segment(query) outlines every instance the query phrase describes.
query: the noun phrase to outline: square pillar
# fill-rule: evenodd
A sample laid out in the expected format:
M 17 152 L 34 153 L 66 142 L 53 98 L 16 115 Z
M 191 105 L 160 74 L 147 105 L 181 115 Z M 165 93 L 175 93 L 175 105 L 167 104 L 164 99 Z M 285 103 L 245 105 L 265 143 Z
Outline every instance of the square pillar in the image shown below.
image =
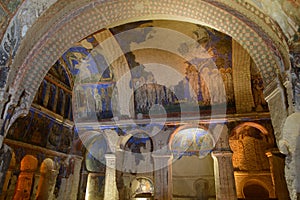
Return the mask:
M 33 188 L 31 196 L 31 200 L 35 200 L 36 199 L 36 195 L 38 187 L 38 185 L 40 178 L 41 175 L 39 170 L 35 172 L 34 177 Z
M 212 156 L 214 160 L 214 174 L 215 178 L 216 198 L 218 200 L 236 200 L 237 198 L 235 182 L 234 175 L 234 171 L 232 163 L 232 152 L 230 151 L 212 151 Z
M 282 154 L 278 151 L 280 150 L 271 150 L 267 152 L 266 151 L 267 158 L 268 156 L 270 166 L 270 170 L 274 187 L 274 189 L 276 196 L 278 199 L 279 200 L 289 200 L 289 193 L 286 182 L 284 174 L 285 162 L 285 155 Z
M 86 188 L 85 198 L 83 199 L 87 200 L 102 199 L 103 199 L 103 195 L 100 188 L 104 186 L 102 180 L 105 179 L 105 175 L 101 173 L 88 173 L 87 183 Z
M 10 163 L 12 156 L 12 151 L 10 147 L 5 144 L 0 148 L 0 151 L 1 168 L 0 175 L 0 195 L 2 192 L 4 184 L 5 186 L 5 181 L 8 169 L 9 169 Z
M 69 164 L 67 166 L 67 170 L 68 176 L 61 179 L 61 185 L 59 190 L 58 199 L 63 200 L 77 200 L 77 196 L 79 187 L 80 177 L 80 172 L 83 158 L 82 157 L 73 155 L 74 156 L 70 156 L 64 161 Z
M 171 169 L 171 165 L 172 155 L 158 155 L 152 154 L 153 159 L 154 163 L 154 182 L 155 190 L 154 199 L 157 200 L 171 200 L 172 198 L 172 181 L 171 176 L 172 178 Z
M 83 158 L 79 156 L 72 156 L 72 157 L 74 160 L 74 165 L 72 171 L 74 172 L 73 174 L 72 187 L 69 199 L 77 199 L 78 190 L 80 181 L 80 172 L 82 164 Z
M 116 158 L 115 154 L 105 154 L 106 164 L 105 183 L 104 196 L 104 200 L 118 200 L 119 198 L 116 181 Z
M 232 162 L 232 152 L 229 145 L 229 134 L 227 126 L 223 124 L 219 124 L 213 129 L 213 133 L 216 141 L 216 145 L 214 151 L 213 150 L 212 155 L 214 162 L 214 174 L 215 178 L 216 200 L 236 200 L 237 198 L 236 187 L 234 175 L 234 170 Z

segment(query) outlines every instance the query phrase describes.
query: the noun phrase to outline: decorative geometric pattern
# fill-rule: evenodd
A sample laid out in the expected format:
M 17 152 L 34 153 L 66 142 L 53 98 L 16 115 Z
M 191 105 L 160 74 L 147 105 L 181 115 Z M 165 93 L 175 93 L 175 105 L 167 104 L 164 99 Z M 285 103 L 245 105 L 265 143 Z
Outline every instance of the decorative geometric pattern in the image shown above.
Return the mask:
M 40 23 L 45 24 L 42 31 L 51 26 L 43 36 L 34 40 L 37 41 L 26 48 L 28 51 L 32 49 L 28 55 L 22 55 L 27 58 L 20 57 L 16 58 L 17 62 L 21 66 L 14 87 L 16 92 L 20 92 L 17 96 L 19 96 L 22 90 L 21 88 L 26 88 L 30 93 L 34 94 L 47 71 L 54 63 L 71 45 L 94 32 L 113 24 L 143 19 L 179 19 L 185 21 L 206 25 L 229 35 L 244 47 L 249 53 L 261 71 L 265 85 L 269 85 L 276 76 L 277 71 L 283 71 L 279 67 L 283 61 L 281 54 L 273 43 L 266 34 L 255 30 L 248 24 L 251 20 L 237 12 L 229 13 L 235 10 L 225 9 L 225 4 L 221 8 L 203 1 L 177 1 L 163 0 L 161 1 L 151 0 L 149 1 L 134 1 L 94 2 L 87 4 L 76 2 L 76 9 L 69 11 L 70 15 L 65 15 L 59 20 L 59 6 L 54 9 L 51 14 L 58 14 L 55 18 L 58 21 L 46 20 L 41 19 Z M 61 6 L 66 5 L 68 1 L 65 1 Z M 46 25 L 45 21 L 53 22 Z

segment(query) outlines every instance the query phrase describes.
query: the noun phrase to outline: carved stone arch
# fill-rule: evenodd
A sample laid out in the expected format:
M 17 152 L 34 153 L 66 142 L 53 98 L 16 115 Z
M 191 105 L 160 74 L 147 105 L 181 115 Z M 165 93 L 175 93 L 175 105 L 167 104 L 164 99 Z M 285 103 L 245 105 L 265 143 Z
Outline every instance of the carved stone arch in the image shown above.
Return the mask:
M 45 158 L 41 164 L 40 169 L 40 171 L 43 173 L 45 173 L 52 170 L 55 170 L 56 168 L 55 162 L 50 158 L 46 158 L 46 160 Z
M 125 136 L 121 137 L 120 138 L 119 142 L 121 150 L 122 149 L 124 149 L 126 145 L 129 141 L 131 138 L 136 137 L 134 136 L 140 134 L 144 135 L 150 139 L 151 145 L 151 151 L 155 150 L 154 149 L 154 141 L 148 132 L 140 129 L 134 129 L 136 130 L 129 131 Z
M 267 141 L 270 145 L 274 145 L 274 138 L 272 134 L 270 133 L 269 132 L 265 127 L 260 124 L 253 122 L 245 122 L 241 124 L 240 124 L 233 129 L 230 134 L 230 137 L 232 137 L 236 134 L 239 134 L 240 131 L 246 127 L 252 127 L 259 130 L 265 137 L 268 141 Z
M 120 146 L 119 157 L 119 165 L 120 171 L 133 174 L 138 173 L 146 173 L 153 172 L 153 161 L 152 157 L 154 150 L 154 142 L 151 136 L 146 131 L 139 129 L 134 130 L 130 131 L 124 136 L 120 138 L 119 142 Z
M 109 143 L 104 133 L 103 132 L 95 131 L 88 131 L 79 136 L 81 139 L 82 144 L 85 148 L 86 150 L 84 154 L 85 160 L 85 165 L 87 170 L 91 172 L 104 172 L 105 170 L 105 162 L 106 164 L 105 158 L 105 154 L 109 152 L 110 152 Z
M 106 135 L 105 135 L 103 131 L 87 131 L 83 133 L 79 133 L 79 137 L 83 146 L 87 147 L 88 146 L 93 142 L 99 137 L 103 137 L 108 144 L 108 141 L 106 140 L 108 140 Z
M 3 130 L 2 128 L 1 132 L 3 131 L 4 136 L 6 136 L 8 131 L 15 121 L 20 117 L 25 116 L 29 113 L 29 109 L 31 104 L 30 99 L 31 94 L 26 91 L 28 90 L 23 90 L 23 91 L 18 102 L 9 102 L 5 107 L 4 114 L 5 112 L 6 116 L 3 126 Z
M 171 134 L 170 135 L 168 139 L 168 143 L 170 150 L 171 148 L 171 146 L 170 146 L 175 135 L 182 130 L 192 128 L 199 128 L 204 130 L 208 132 L 209 133 L 210 133 L 209 129 L 206 127 L 202 125 L 196 124 L 185 124 L 187 125 L 183 125 L 179 127 Z
M 248 171 L 263 170 L 270 170 L 270 165 L 269 160 L 266 155 L 266 151 L 275 147 L 274 139 L 274 135 L 268 132 L 266 128 L 261 125 L 257 123 L 251 122 L 245 122 L 235 127 L 231 132 L 229 137 L 229 141 L 230 147 L 233 152 L 232 159 L 233 163 L 233 167 L 236 169 Z
M 199 140 L 202 136 L 204 138 L 200 143 L 200 139 L 198 145 L 196 137 L 195 139 L 194 144 L 189 146 L 195 146 L 195 147 L 191 148 L 193 149 L 200 152 L 198 152 L 199 159 L 205 157 L 212 151 L 215 146 L 217 141 L 216 138 L 210 130 L 206 127 L 202 125 L 196 124 L 188 124 L 179 127 L 170 135 L 168 144 L 169 148 L 172 152 L 176 154 L 177 153 L 179 157 L 181 153 L 177 151 L 179 150 L 174 149 L 173 142 L 176 135 L 182 131 L 187 131 L 191 130 L 191 133 L 195 135 L 194 136 L 195 138 L 196 136 L 194 132 L 197 130 L 205 132 L 198 138 Z M 189 147 L 187 150 L 188 155 L 190 154 L 189 151 Z M 190 133 L 187 133 L 183 135 L 186 135 Z M 181 144 L 180 147 L 184 147 Z M 197 146 L 196 148 L 196 142 Z
M 265 135 L 269 134 L 266 128 L 259 124 L 254 122 L 245 122 L 235 127 L 234 130 L 237 130 L 245 126 L 251 126 L 258 129 Z

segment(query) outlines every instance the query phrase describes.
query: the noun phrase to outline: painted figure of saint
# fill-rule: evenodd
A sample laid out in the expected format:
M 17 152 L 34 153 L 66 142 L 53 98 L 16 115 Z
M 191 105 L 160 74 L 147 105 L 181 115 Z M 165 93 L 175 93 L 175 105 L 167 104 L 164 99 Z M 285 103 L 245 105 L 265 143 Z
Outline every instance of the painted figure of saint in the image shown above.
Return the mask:
M 102 102 L 101 95 L 99 93 L 97 88 L 94 88 L 94 94 L 95 104 L 96 112 L 100 112 L 101 114 L 102 110 Z

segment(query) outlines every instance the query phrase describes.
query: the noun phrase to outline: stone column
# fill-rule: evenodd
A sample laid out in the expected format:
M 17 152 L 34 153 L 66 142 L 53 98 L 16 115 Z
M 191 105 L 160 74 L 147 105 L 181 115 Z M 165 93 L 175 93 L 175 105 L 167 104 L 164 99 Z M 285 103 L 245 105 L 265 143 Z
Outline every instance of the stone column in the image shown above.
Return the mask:
M 77 197 L 80 179 L 80 172 L 83 158 L 79 156 L 71 156 L 64 162 L 68 163 L 67 169 L 67 173 L 66 177 L 62 178 L 61 181 L 61 185 L 59 190 L 58 199 L 63 200 L 77 200 Z
M 6 197 L 5 199 L 8 200 L 13 199 L 14 194 L 17 183 L 17 175 L 12 175 L 10 182 L 10 186 L 9 184 L 7 192 Z
M 226 125 L 217 125 L 213 131 L 214 136 L 216 141 L 216 145 L 214 151 L 213 150 L 212 155 L 214 162 L 214 174 L 215 178 L 216 198 L 218 200 L 236 200 L 237 198 L 235 181 L 234 176 L 234 171 L 232 161 L 232 152 L 229 145 L 229 136 L 228 129 Z
M 279 149 L 282 153 L 286 155 L 285 162 L 285 177 L 287 185 L 289 191 L 289 195 L 292 200 L 296 199 L 298 200 L 300 197 L 300 175 L 299 171 L 300 167 L 300 125 L 299 121 L 300 117 L 300 112 L 295 112 L 287 118 L 285 123 L 283 127 L 282 135 L 282 139 L 279 140 L 279 146 L 278 144 Z
M 58 194 L 58 198 L 56 199 L 65 200 L 66 200 L 68 183 L 68 179 L 64 177 L 65 178 L 61 178 L 61 183 Z
M 3 186 L 2 191 L 0 194 L 0 200 L 4 200 L 7 194 L 8 189 L 8 185 L 12 176 L 13 169 L 8 169 L 7 173 L 6 174 L 6 178 Z
M 155 191 L 154 198 L 156 200 L 168 200 L 172 199 L 172 181 L 171 176 L 172 178 L 171 169 L 171 161 L 172 155 L 162 155 L 152 154 L 153 159 L 154 163 L 154 187 L 155 185 L 154 193 Z
M 105 183 L 104 196 L 104 200 L 118 200 L 119 198 L 116 182 L 116 156 L 113 154 L 105 154 L 106 164 Z
M 85 200 L 103 199 L 103 193 L 101 193 L 101 185 L 103 188 L 103 182 L 99 181 L 101 180 L 100 177 L 103 177 L 104 180 L 105 178 L 104 174 L 98 173 L 88 173 L 87 185 L 86 187 Z
M 31 194 L 31 189 L 33 181 L 34 171 L 26 170 L 28 171 L 21 171 L 18 178 L 16 189 L 13 199 L 16 200 L 22 199 L 23 200 L 29 200 L 31 197 L 30 192 Z
M 59 173 L 59 171 L 57 170 L 52 170 L 50 175 L 49 186 L 49 196 L 50 198 L 48 199 L 54 199 L 54 195 L 55 187 L 57 179 L 57 177 Z
M 36 173 L 35 171 L 33 185 L 33 190 L 31 196 L 31 200 L 35 200 L 36 199 L 36 195 L 38 187 L 38 185 L 40 178 L 41 175 L 39 171 L 37 171 Z
M 5 122 L 6 124 L 8 119 L 6 119 L 7 115 L 7 113 L 5 113 L 5 109 L 11 104 L 11 101 L 9 92 L 5 92 L 5 90 L 1 89 L 0 92 L 0 112 L 3 113 L 4 113 L 3 118 L 0 117 L 0 128 L 4 128 L 0 131 L 0 149 L 2 149 L 4 140 L 6 135 L 4 134 L 6 133 L 5 126 Z M 2 189 L 0 186 L 0 191 L 2 191 Z
M 79 192 L 78 196 L 78 200 L 84 200 L 86 195 L 87 186 L 88 176 L 89 173 L 83 168 L 81 174 L 80 181 Z
M 71 175 L 72 177 L 72 181 L 70 193 L 68 199 L 71 200 L 77 200 L 77 197 L 80 180 L 80 176 L 82 163 L 83 158 L 79 156 L 72 156 L 72 158 L 74 161 L 73 166 L 74 164 L 73 170 L 72 168 L 73 174 Z
M 286 157 L 277 150 L 271 150 L 267 152 L 266 153 L 267 157 L 269 158 L 270 168 L 275 193 L 278 200 L 289 200 L 289 193 L 287 187 L 287 186 L 284 175 L 285 158 Z
M 214 160 L 214 170 L 216 193 L 216 199 L 219 200 L 233 200 L 237 199 L 235 184 L 234 174 L 232 162 L 232 152 L 230 151 L 213 151 L 212 156 Z
M 9 191 L 8 191 L 11 184 L 15 184 L 17 183 L 13 183 L 13 173 L 15 170 L 16 161 L 13 153 L 12 156 L 9 167 L 6 174 L 5 179 L 2 190 L 2 193 L 0 190 L 0 200 L 4 200 L 6 196 L 7 196 Z
M 1 160 L 0 166 L 1 170 L 0 171 L 0 195 L 2 192 L 3 186 L 4 186 L 7 173 L 7 171 L 10 165 L 10 163 L 12 156 L 12 151 L 10 147 L 5 144 L 3 144 L 2 148 L 0 150 L 0 162 Z
M 53 195 L 55 187 L 57 175 L 58 175 L 58 171 L 54 170 L 51 170 L 41 175 L 39 182 L 39 187 L 36 196 L 36 200 L 51 199 L 53 199 Z
M 268 85 L 264 91 L 265 98 L 268 104 L 268 105 L 270 112 L 272 124 L 274 130 L 274 134 L 276 139 L 277 145 L 282 136 L 282 128 L 287 118 L 289 113 L 288 114 L 287 101 L 285 95 L 285 90 L 278 80 L 274 80 Z

